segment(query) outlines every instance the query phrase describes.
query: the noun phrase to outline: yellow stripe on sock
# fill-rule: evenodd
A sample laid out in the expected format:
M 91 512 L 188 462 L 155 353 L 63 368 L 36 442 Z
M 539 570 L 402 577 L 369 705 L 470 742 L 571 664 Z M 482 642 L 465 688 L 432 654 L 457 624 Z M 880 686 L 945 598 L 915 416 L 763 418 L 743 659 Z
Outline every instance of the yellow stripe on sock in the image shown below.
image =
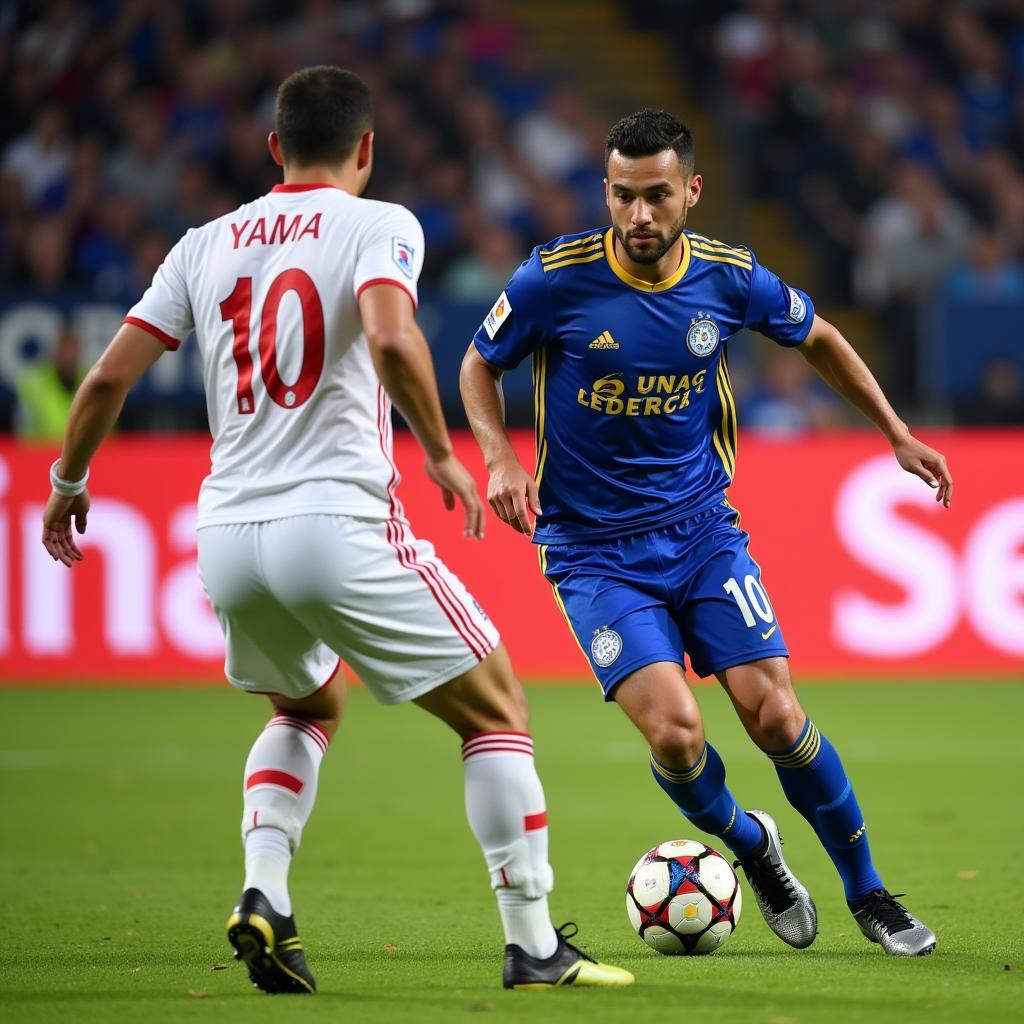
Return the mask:
M 661 765 L 651 753 L 651 765 L 657 773 L 668 781 L 678 784 L 687 784 L 693 782 L 703 771 L 707 761 L 707 746 L 705 745 L 700 757 L 693 767 L 683 772 L 675 772 Z
M 812 762 L 819 752 L 821 744 L 821 736 L 815 725 L 811 723 L 807 733 L 794 750 L 781 754 L 769 754 L 770 758 L 777 766 L 791 768 L 803 767 Z

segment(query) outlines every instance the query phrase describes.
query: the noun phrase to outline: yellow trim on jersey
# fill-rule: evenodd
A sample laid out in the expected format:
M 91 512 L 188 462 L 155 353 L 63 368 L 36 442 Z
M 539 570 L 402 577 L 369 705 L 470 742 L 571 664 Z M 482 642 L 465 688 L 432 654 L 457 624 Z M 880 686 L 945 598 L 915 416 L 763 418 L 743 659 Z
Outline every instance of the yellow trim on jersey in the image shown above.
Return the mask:
M 556 604 L 561 612 L 577 645 L 593 672 L 590 660 L 587 653 L 577 635 L 559 592 L 556 584 L 552 581 L 548 580 L 551 586 Z M 547 544 L 538 545 L 539 562 L 542 573 L 546 579 L 547 559 Z M 596 673 L 593 673 L 596 679 Z
M 546 272 L 573 264 L 579 264 L 592 262 L 596 260 L 603 259 L 605 255 L 603 251 L 598 251 L 591 255 L 575 258 L 569 258 L 543 265 L 543 271 Z
M 725 505 L 735 513 L 735 517 L 732 524 L 734 528 L 739 529 L 741 521 L 741 513 L 732 505 L 727 496 L 723 499 Z
M 716 374 L 716 385 L 722 409 L 722 418 L 720 428 L 716 427 L 712 436 L 713 442 L 727 475 L 731 481 L 735 471 L 735 452 L 730 440 L 729 430 L 730 420 L 730 408 L 725 389 L 726 385 L 723 370 L 723 360 L 720 359 Z
M 691 232 L 689 236 L 693 246 L 714 252 L 734 255 L 740 258 L 752 260 L 752 255 L 749 250 L 742 246 L 735 246 Z
M 613 272 L 625 283 L 638 290 L 648 293 L 654 293 L 664 291 L 672 287 L 682 279 L 689 268 L 691 253 L 690 240 L 685 233 L 680 236 L 683 242 L 682 251 L 682 256 L 679 266 L 672 276 L 658 283 L 647 282 L 632 275 L 618 261 L 614 248 L 614 236 L 613 231 L 610 227 L 604 235 L 604 248 L 606 257 Z
M 583 255 L 603 247 L 603 241 L 599 235 L 596 240 L 584 240 L 586 244 L 575 245 L 556 252 L 541 255 L 541 262 L 546 265 L 555 262 L 568 258 Z
M 724 352 L 720 361 L 722 367 L 723 383 L 730 410 L 731 444 L 731 448 L 734 471 L 738 452 L 738 421 L 736 405 L 726 356 Z
M 693 256 L 699 259 L 707 261 L 724 263 L 734 265 L 752 271 L 752 262 L 743 260 L 729 256 L 719 255 L 714 255 L 709 252 L 703 251 L 694 246 L 692 250 Z
M 549 249 L 540 249 L 539 253 L 542 259 L 600 240 L 602 236 L 600 231 L 591 235 L 581 238 L 561 243 Z
M 547 455 L 547 443 L 544 435 L 546 420 L 546 408 L 545 401 L 546 379 L 547 351 L 543 346 L 534 353 L 533 362 L 534 380 L 535 442 L 535 480 L 539 488 L 542 477 Z
M 715 245 L 693 240 L 691 238 L 691 245 L 693 249 L 712 255 L 732 257 L 741 261 L 752 263 L 753 258 L 749 251 L 725 246 Z

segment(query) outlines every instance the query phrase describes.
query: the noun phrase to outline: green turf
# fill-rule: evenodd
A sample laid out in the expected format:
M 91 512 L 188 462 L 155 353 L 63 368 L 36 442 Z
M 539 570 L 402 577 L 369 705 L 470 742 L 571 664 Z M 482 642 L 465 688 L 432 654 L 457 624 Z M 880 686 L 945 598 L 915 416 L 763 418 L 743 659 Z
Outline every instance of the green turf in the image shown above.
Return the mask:
M 571 917 L 594 952 L 635 972 L 638 983 L 629 990 L 507 993 L 500 989 L 500 933 L 479 853 L 463 820 L 459 748 L 442 727 L 414 708 L 379 708 L 360 690 L 353 692 L 345 726 L 324 764 L 318 805 L 293 872 L 293 896 L 321 994 L 305 1000 L 257 994 L 230 956 L 221 928 L 241 881 L 238 830 L 242 757 L 265 716 L 261 701 L 224 690 L 155 689 L 13 690 L 0 692 L 0 910 L 0 1019 L 14 1022 L 283 1021 L 381 1022 L 546 1021 L 827 1022 L 990 1022 L 1021 1019 L 1022 824 L 1024 686 L 979 685 L 806 687 L 804 705 L 841 750 L 866 811 L 882 876 L 940 936 L 935 956 L 909 961 L 887 959 L 852 927 L 836 876 L 809 829 L 785 804 L 770 766 L 743 738 L 720 691 L 700 688 L 709 733 L 725 755 L 734 791 L 749 805 L 770 808 L 787 836 L 789 861 L 817 898 L 821 935 L 809 951 L 791 951 L 770 934 L 749 899 L 739 929 L 722 951 L 708 958 L 668 959 L 648 950 L 630 931 L 622 905 L 625 876 L 638 855 L 659 841 L 694 834 L 648 777 L 644 747 L 618 712 L 581 687 L 532 687 L 533 727 L 551 815 L 555 923 Z

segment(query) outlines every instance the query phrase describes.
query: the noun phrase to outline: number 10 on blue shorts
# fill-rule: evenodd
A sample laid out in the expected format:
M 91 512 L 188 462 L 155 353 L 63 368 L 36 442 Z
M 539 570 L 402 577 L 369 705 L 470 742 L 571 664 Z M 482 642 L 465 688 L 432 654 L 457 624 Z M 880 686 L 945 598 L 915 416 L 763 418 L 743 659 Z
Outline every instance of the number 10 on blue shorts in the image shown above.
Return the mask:
M 663 660 L 683 664 L 684 653 L 697 676 L 708 676 L 732 666 L 767 657 L 789 655 L 758 565 L 748 553 L 749 535 L 736 525 L 737 513 L 723 502 L 663 528 L 591 544 L 544 545 L 540 551 L 542 570 L 555 589 L 555 597 L 608 700 L 614 700 L 613 689 L 626 676 L 646 665 Z

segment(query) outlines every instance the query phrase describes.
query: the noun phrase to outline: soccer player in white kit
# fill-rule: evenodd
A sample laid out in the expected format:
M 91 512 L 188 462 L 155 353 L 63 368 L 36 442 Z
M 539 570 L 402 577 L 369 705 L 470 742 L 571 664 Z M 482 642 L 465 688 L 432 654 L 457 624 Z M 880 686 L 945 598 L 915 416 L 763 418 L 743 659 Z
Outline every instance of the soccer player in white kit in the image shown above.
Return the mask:
M 172 250 L 75 397 L 44 517 L 42 541 L 53 558 L 70 567 L 83 556 L 71 530 L 86 531 L 89 463 L 120 412 L 127 390 L 161 355 L 195 332 L 201 353 L 213 446 L 198 505 L 198 570 L 226 635 L 226 676 L 236 688 L 268 696 L 275 712 L 249 752 L 243 776 L 244 893 L 227 922 L 228 938 L 257 986 L 267 992 L 312 992 L 316 989 L 297 935 L 287 885 L 289 866 L 315 802 L 319 764 L 341 719 L 346 687 L 337 667 L 344 658 L 381 703 L 415 702 L 450 725 L 462 739 L 467 817 L 487 862 L 506 937 L 503 985 L 518 988 L 630 984 L 633 975 L 585 956 L 551 925 L 546 898 L 552 887 L 544 793 L 535 770 L 525 697 L 493 625 L 462 583 L 410 529 L 395 490 L 400 479 L 392 455 L 391 402 L 399 408 L 426 454 L 426 469 L 450 509 L 463 504 L 466 536 L 482 538 L 484 509 L 470 475 L 454 456 L 439 401 L 428 347 L 413 318 L 425 244 L 417 219 L 401 206 L 359 198 L 371 174 L 373 137 L 370 93 L 356 74 L 333 67 L 312 67 L 293 74 L 280 86 L 269 153 L 284 170 L 284 184 L 234 212 L 186 233 Z

